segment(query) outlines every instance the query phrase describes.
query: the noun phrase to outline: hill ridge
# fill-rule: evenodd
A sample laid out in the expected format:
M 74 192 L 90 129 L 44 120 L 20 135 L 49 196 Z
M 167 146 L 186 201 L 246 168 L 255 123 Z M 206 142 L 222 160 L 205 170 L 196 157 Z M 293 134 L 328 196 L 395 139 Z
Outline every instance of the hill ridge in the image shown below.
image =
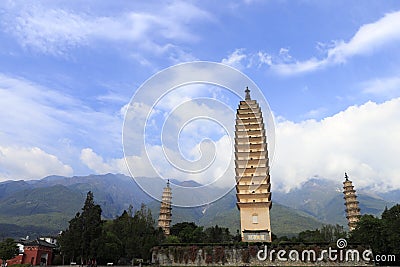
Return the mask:
M 50 232 L 55 233 L 66 228 L 68 222 L 83 205 L 84 197 L 88 191 L 93 191 L 96 203 L 101 205 L 104 219 L 111 219 L 119 215 L 131 205 L 136 209 L 143 203 L 151 208 L 155 220 L 157 219 L 159 208 L 159 203 L 144 193 L 132 178 L 121 174 L 109 174 L 67 177 L 59 176 L 49 176 L 42 179 L 28 182 L 24 181 L 9 181 L 0 183 L 0 223 L 16 224 L 16 230 L 25 227 L 32 228 L 25 231 L 34 232 L 38 229 L 46 229 Z M 322 179 L 315 179 L 305 183 L 298 188 L 287 193 L 273 192 L 273 207 L 271 211 L 272 229 L 275 234 L 282 235 L 294 234 L 307 229 L 315 229 L 324 223 L 339 224 L 346 226 L 342 193 L 337 191 L 337 185 L 331 181 Z M 185 221 L 193 221 L 200 225 L 211 226 L 216 224 L 228 228 L 234 233 L 239 227 L 239 215 L 236 205 L 235 189 L 233 189 L 221 199 L 205 206 L 194 208 L 173 208 L 173 223 Z M 386 205 L 390 207 L 393 203 L 367 195 L 360 194 L 359 198 L 361 209 L 374 214 L 379 215 Z M 160 194 L 165 184 L 158 184 Z

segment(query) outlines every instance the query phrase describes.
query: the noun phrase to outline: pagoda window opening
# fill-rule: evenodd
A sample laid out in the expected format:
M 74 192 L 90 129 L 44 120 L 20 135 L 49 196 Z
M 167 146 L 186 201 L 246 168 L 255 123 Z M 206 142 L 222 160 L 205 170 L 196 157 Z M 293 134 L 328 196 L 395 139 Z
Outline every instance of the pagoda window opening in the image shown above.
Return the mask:
M 258 222 L 258 214 L 253 214 L 252 217 L 252 222 L 253 224 L 257 224 Z

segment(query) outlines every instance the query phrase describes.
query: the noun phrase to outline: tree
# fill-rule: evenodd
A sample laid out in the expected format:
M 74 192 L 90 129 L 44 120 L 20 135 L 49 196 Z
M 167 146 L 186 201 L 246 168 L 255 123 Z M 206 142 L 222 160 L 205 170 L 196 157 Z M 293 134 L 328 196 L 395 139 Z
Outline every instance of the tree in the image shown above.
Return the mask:
M 176 244 L 180 243 L 180 241 L 178 237 L 174 235 L 170 235 L 166 237 L 165 242 L 167 244 Z
M 315 229 L 317 230 L 307 230 L 299 233 L 297 242 L 298 241 L 301 242 L 312 242 L 316 243 L 320 242 L 324 242 L 324 238 L 319 229 Z
M 142 203 L 140 210 L 137 210 L 133 218 L 134 231 L 134 235 L 138 237 L 136 240 L 138 248 L 139 248 L 137 256 L 138 256 L 144 259 L 150 259 L 151 255 L 151 248 L 160 243 L 164 239 L 164 235 L 162 229 L 154 227 L 155 223 L 150 210 Z
M 177 223 L 172 226 L 170 230 L 171 235 L 173 235 L 178 236 L 179 234 L 183 229 L 188 227 L 194 230 L 198 226 L 193 222 L 180 222 L 182 223 Z
M 69 226 L 67 230 L 63 231 L 59 239 L 59 243 L 61 248 L 61 253 L 71 262 L 75 262 L 78 256 L 81 255 L 81 244 L 80 244 L 82 236 L 81 232 L 82 228 L 81 216 L 79 212 L 78 212 L 73 219 L 69 220 Z
M 164 236 L 164 235 L 161 229 L 156 229 L 154 226 L 155 223 L 150 211 L 143 203 L 140 209 L 133 213 L 131 207 L 130 211 L 124 211 L 121 216 L 118 217 L 107 226 L 108 228 L 106 232 L 110 231 L 117 239 L 121 241 L 122 246 L 123 256 L 133 260 L 135 258 L 150 259 L 150 252 L 151 248 L 160 243 Z
M 380 254 L 384 254 L 388 252 L 388 248 L 387 245 L 385 232 L 384 225 L 382 220 L 371 215 L 362 215 L 356 227 L 350 234 L 350 241 L 360 243 L 371 246 L 374 253 Z
M 82 209 L 81 219 L 82 223 L 82 255 L 84 259 L 89 259 L 96 258 L 97 254 L 98 245 L 99 245 L 98 239 L 100 238 L 102 232 L 101 223 L 101 213 L 102 211 L 100 206 L 94 203 L 93 193 L 90 191 L 88 191 L 84 206 Z
M 177 236 L 182 243 L 201 243 L 204 241 L 204 237 L 203 228 L 198 226 L 193 222 L 181 222 L 183 223 L 178 223 L 172 226 L 170 230 L 171 235 L 173 235 Z
M 381 219 L 375 217 L 371 215 L 362 215 L 356 227 L 350 234 L 350 241 L 357 242 L 370 246 L 375 254 L 393 254 L 400 255 L 400 205 L 398 204 L 389 209 L 386 208 L 382 215 Z
M 18 248 L 16 244 L 12 238 L 8 238 L 1 242 L 0 243 L 0 259 L 4 260 L 2 261 L 4 262 L 15 257 L 19 252 Z
M 301 242 L 335 242 L 340 238 L 345 238 L 347 234 L 346 233 L 343 227 L 337 224 L 336 225 L 332 225 L 328 224 L 329 225 L 323 225 L 321 229 L 311 230 L 307 230 L 299 233 L 297 238 L 293 238 L 292 240 L 294 241 Z
M 210 227 L 206 229 L 205 229 L 204 233 L 206 237 L 205 236 L 205 241 L 209 243 L 224 243 L 233 241 L 234 238 L 230 233 L 228 228 L 219 227 L 217 224 L 216 226 Z
M 335 242 L 339 239 L 342 238 L 346 238 L 346 232 L 343 227 L 337 224 L 336 225 L 332 225 L 328 224 L 330 225 L 325 225 L 320 229 L 320 233 L 322 237 L 323 241 L 328 242 Z
M 81 262 L 96 258 L 100 239 L 102 232 L 101 211 L 101 207 L 95 204 L 94 201 L 93 193 L 89 190 L 81 213 L 77 213 L 75 217 L 70 221 L 68 229 L 62 233 L 60 240 L 61 252 L 72 261 L 76 261 L 77 257 L 80 256 Z
M 389 209 L 390 210 L 385 209 L 385 210 L 382 214 L 382 218 L 383 226 L 385 230 L 385 235 L 388 247 L 388 250 L 392 253 L 400 255 L 400 205 L 398 204 Z
M 104 226 L 103 231 L 101 237 L 98 241 L 99 244 L 97 252 L 98 258 L 98 262 L 102 263 L 111 262 L 118 262 L 119 259 L 123 256 L 124 256 L 123 244 L 119 238 L 111 231 L 110 231 L 105 227 Z

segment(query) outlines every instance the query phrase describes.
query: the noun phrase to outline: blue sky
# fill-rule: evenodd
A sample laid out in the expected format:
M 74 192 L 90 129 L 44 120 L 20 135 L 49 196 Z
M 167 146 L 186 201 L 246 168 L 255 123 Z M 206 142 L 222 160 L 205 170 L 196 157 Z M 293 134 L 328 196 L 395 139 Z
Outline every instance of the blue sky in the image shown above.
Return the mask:
M 142 83 L 159 71 L 175 64 L 195 60 L 221 62 L 237 68 L 250 77 L 263 92 L 275 117 L 276 129 L 276 151 L 271 172 L 272 180 L 277 189 L 288 190 L 315 176 L 341 180 L 346 170 L 359 187 L 374 189 L 382 185 L 386 190 L 400 188 L 400 168 L 396 159 L 400 151 L 400 71 L 400 3 L 396 1 L 305 1 L 261 1 L 255 0 L 233 1 L 110 1 L 4 1 L 0 6 L 0 180 L 37 179 L 51 174 L 68 175 L 86 175 L 91 173 L 126 172 L 121 141 L 121 133 L 125 110 L 132 96 Z M 184 137 L 190 140 L 190 132 L 186 131 Z M 196 147 L 194 143 L 184 154 Z M 142 175 L 153 175 L 143 170 Z M 233 107 L 238 103 L 230 102 Z

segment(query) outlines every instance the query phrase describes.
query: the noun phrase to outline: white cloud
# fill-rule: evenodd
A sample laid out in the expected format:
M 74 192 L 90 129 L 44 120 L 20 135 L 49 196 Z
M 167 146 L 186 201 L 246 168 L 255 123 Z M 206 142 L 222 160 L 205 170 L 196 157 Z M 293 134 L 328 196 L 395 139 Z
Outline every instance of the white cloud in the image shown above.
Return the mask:
M 394 77 L 390 77 L 378 78 L 374 79 L 364 82 L 360 85 L 363 93 L 377 95 L 381 96 L 394 97 L 399 95 L 400 91 L 400 76 L 392 76 Z
M 172 178 L 180 180 L 194 180 L 203 184 L 218 180 L 218 186 L 226 186 L 234 175 L 229 175 L 228 181 L 221 177 L 228 177 L 221 174 L 231 162 L 231 158 L 226 157 L 233 154 L 233 144 L 228 142 L 228 134 L 233 135 L 235 112 L 220 96 L 224 94 L 217 91 L 212 87 L 201 84 L 192 84 L 179 87 L 157 99 L 154 107 L 138 102 L 131 103 L 124 131 L 124 151 L 134 176 L 160 176 L 166 178 Z M 142 130 L 146 117 L 149 112 L 152 112 L 146 123 L 146 135 Z M 91 169 L 101 169 L 102 164 L 96 164 L 100 167 Z M 104 162 L 97 159 L 92 159 L 97 162 Z M 149 100 L 148 96 L 142 99 Z M 211 93 L 215 98 L 210 97 Z
M 326 59 L 322 60 L 319 60 L 315 58 L 312 58 L 306 61 L 291 63 L 278 63 L 276 64 L 274 63 L 270 65 L 272 70 L 282 75 L 289 75 L 307 72 L 316 70 L 317 69 L 325 66 L 328 62 Z
M 271 172 L 271 182 L 276 190 L 287 190 L 299 186 L 305 181 L 315 176 L 325 177 L 332 180 L 341 181 L 346 170 L 358 188 L 372 188 L 376 190 L 386 190 L 400 188 L 400 168 L 398 164 L 398 156 L 400 152 L 400 124 L 398 120 L 400 113 L 400 97 L 380 104 L 368 102 L 360 106 L 351 106 L 346 110 L 320 121 L 308 120 L 298 123 L 282 119 L 277 122 L 276 152 Z M 167 152 L 170 161 L 179 166 L 188 169 L 201 169 L 203 162 L 183 162 L 181 151 L 158 145 L 146 145 L 147 151 L 135 156 L 130 156 L 128 160 L 135 176 L 139 176 L 173 178 L 180 180 L 193 180 L 205 185 L 219 178 L 215 186 L 228 187 L 232 185 L 234 175 L 232 161 L 227 162 L 226 155 L 233 153 L 233 148 L 228 136 L 224 135 L 222 138 L 211 143 L 196 144 L 189 152 L 197 159 L 199 155 L 208 160 L 215 154 L 215 158 L 211 166 L 203 172 L 190 174 L 172 167 L 170 162 L 165 158 Z M 90 149 L 83 149 L 81 159 L 85 164 L 98 173 L 115 172 L 125 172 L 124 159 L 114 159 L 105 161 Z M 151 164 L 147 158 L 151 158 Z
M 243 0 L 243 2 L 247 5 L 249 5 L 257 3 L 261 3 L 264 1 L 260 0 Z
M 304 61 L 298 61 L 292 58 L 289 54 L 289 50 L 286 49 L 280 51 L 280 57 L 276 58 L 270 65 L 271 69 L 279 74 L 286 75 L 290 75 L 307 72 L 314 71 L 330 65 L 344 63 L 350 58 L 357 55 L 366 55 L 375 51 L 394 44 L 400 41 L 400 11 L 389 13 L 380 19 L 372 23 L 362 25 L 349 41 L 339 40 L 333 41 L 331 46 L 323 45 L 319 42 L 317 45 L 318 50 L 324 50 L 326 57 L 321 59 L 313 57 Z M 282 55 L 282 51 L 285 53 Z
M 58 132 L 66 130 L 66 125 L 59 119 L 64 115 L 69 117 L 73 115 L 66 110 L 74 109 L 79 106 L 79 102 L 72 98 L 57 92 L 48 89 L 19 78 L 15 78 L 0 74 L 0 119 L 2 123 L 0 127 L 2 134 L 0 137 L 0 142 L 6 140 L 12 143 L 25 144 L 29 146 L 39 143 L 43 143 L 50 136 L 52 136 Z M 64 108 L 52 108 L 60 105 Z
M 258 59 L 259 63 L 259 68 L 262 64 L 271 65 L 272 63 L 272 56 L 264 52 L 260 51 L 257 54 Z
M 68 95 L 58 92 L 23 79 L 0 74 L 0 146 L 11 146 L 34 147 L 38 146 L 42 149 L 74 167 L 74 171 L 78 167 L 80 150 L 83 145 L 92 147 L 103 153 L 111 151 L 115 153 L 122 152 L 121 139 L 121 126 L 123 118 L 118 111 L 102 112 L 96 111 L 82 102 Z
M 63 163 L 54 155 L 49 154 L 37 147 L 29 147 L 31 148 L 24 147 L 0 146 L 0 182 L 6 180 L 18 180 L 22 179 L 26 180 L 37 179 L 50 175 L 60 175 L 69 176 L 73 174 L 73 170 L 70 166 Z
M 273 57 L 269 54 L 263 51 L 259 51 L 256 53 L 248 52 L 247 54 L 245 48 L 238 48 L 233 52 L 226 57 L 221 60 L 221 63 L 228 65 L 240 70 L 243 70 L 247 68 L 257 67 L 258 69 L 264 65 L 271 66 L 273 63 Z M 284 50 L 281 51 L 283 57 Z
M 309 111 L 305 114 L 302 116 L 306 119 L 317 119 L 322 117 L 323 115 L 327 110 L 326 108 L 322 107 L 315 109 Z
M 248 56 L 244 53 L 244 49 L 240 48 L 242 49 L 237 49 L 233 52 L 226 58 L 223 58 L 221 62 L 222 63 L 233 67 L 239 69 L 244 69 L 243 62 L 247 57 Z
M 328 59 L 336 63 L 340 63 L 346 60 L 348 57 L 356 55 L 369 53 L 386 45 L 391 44 L 394 42 L 400 41 L 400 11 L 389 13 L 377 21 L 372 23 L 361 26 L 349 42 L 338 41 L 334 48 L 330 49 L 328 52 Z
M 109 173 L 115 170 L 108 164 L 104 162 L 102 157 L 93 152 L 93 150 L 89 148 L 84 148 L 86 149 L 82 149 L 80 157 L 81 161 L 89 167 L 90 169 L 95 171 L 96 173 L 101 174 Z
M 80 159 L 86 166 L 97 174 L 116 173 L 121 173 L 129 176 L 129 172 L 125 162 L 125 158 L 112 159 L 105 161 L 101 156 L 97 154 L 90 148 L 85 148 L 81 150 Z M 135 160 L 134 156 L 129 158 Z
M 191 153 L 196 156 L 200 150 L 202 155 L 194 161 L 185 160 L 180 150 L 174 150 L 158 145 L 151 145 L 147 146 L 140 156 L 129 156 L 127 160 L 131 169 L 133 176 L 138 177 L 144 176 L 149 177 L 173 178 L 182 181 L 192 180 L 204 185 L 211 183 L 218 187 L 223 188 L 232 187 L 234 184 L 233 148 L 230 137 L 224 135 L 218 141 L 199 143 L 193 147 Z M 96 156 L 92 158 L 90 163 L 99 167 L 95 170 L 101 171 L 102 165 Z M 112 170 L 113 164 L 119 160 L 112 160 L 109 165 Z
M 370 187 L 381 190 L 400 188 L 400 167 L 398 163 L 398 156 L 400 152 L 400 125 L 399 121 L 400 111 L 400 97 L 380 104 L 368 102 L 360 106 L 352 106 L 344 111 L 320 121 L 309 120 L 298 123 L 285 120 L 277 123 L 276 136 L 276 150 L 274 162 L 272 169 L 271 180 L 275 187 L 288 190 L 299 185 L 303 182 L 316 175 L 338 181 L 342 180 L 344 171 L 347 171 L 358 188 Z
M 37 3 L 29 3 L 17 4 L 6 7 L 8 15 L 2 18 L 3 28 L 11 34 L 15 36 L 21 45 L 45 53 L 55 55 L 63 55 L 71 48 L 95 44 L 99 39 L 108 41 L 135 44 L 135 48 L 161 55 L 167 51 L 172 51 L 175 57 L 181 56 L 186 58 L 190 56 L 171 42 L 185 41 L 190 43 L 196 41 L 199 37 L 190 30 L 190 24 L 197 21 L 211 21 L 213 16 L 192 4 L 180 1 L 174 1 L 166 5 L 159 4 L 157 8 L 151 11 L 138 9 L 134 11 L 124 11 L 108 16 L 98 16 L 80 11 L 75 11 L 65 8 L 53 8 Z

